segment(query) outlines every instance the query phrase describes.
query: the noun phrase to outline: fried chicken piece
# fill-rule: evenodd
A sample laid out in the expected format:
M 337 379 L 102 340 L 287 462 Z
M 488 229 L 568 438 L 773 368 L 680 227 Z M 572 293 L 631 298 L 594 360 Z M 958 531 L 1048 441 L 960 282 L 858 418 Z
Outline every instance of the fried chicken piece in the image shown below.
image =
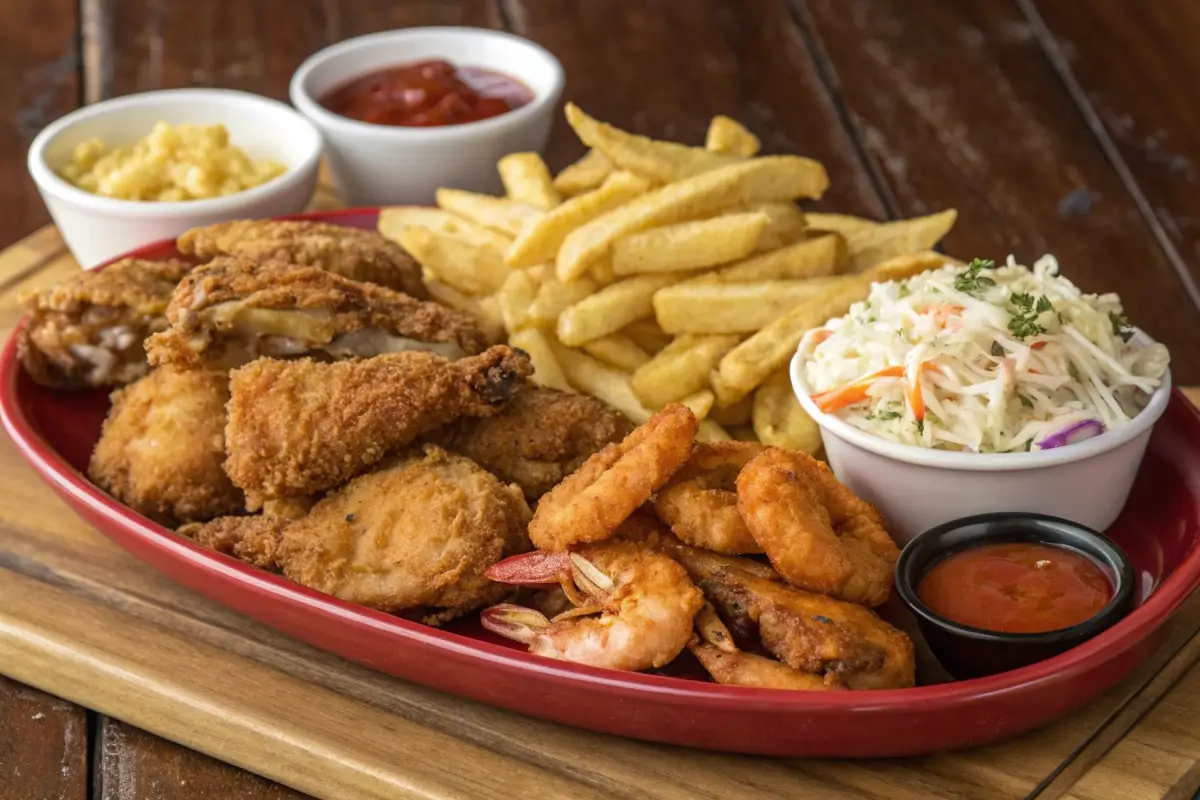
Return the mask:
M 166 525 L 174 525 L 181 521 L 203 520 L 238 511 L 245 502 L 224 471 L 225 405 L 229 398 L 228 377 L 225 373 L 157 369 L 139 381 L 112 393 L 112 405 L 91 458 L 88 475 L 97 485 L 139 513 Z
M 508 588 L 485 578 L 484 570 L 501 559 L 531 549 L 525 530 L 531 515 L 518 487 L 504 484 L 469 460 L 427 444 L 422 452 L 410 454 L 379 471 L 359 477 L 320 500 L 307 515 L 294 521 L 268 517 L 227 517 L 204 525 L 186 526 L 179 531 L 199 543 L 281 571 L 289 579 L 338 598 L 388 612 L 410 612 L 429 621 L 439 621 L 500 600 Z
M 330 489 L 363 472 L 428 433 L 463 416 L 494 415 L 525 383 L 533 368 L 525 354 L 499 345 L 477 356 L 451 361 L 429 353 L 396 353 L 354 362 L 318 363 L 306 358 L 290 362 L 263 358 L 233 372 L 226 439 L 227 455 L 226 469 L 233 482 L 246 491 L 248 510 L 257 510 L 266 500 L 304 497 Z
M 83 271 L 45 290 L 23 296 L 20 301 L 31 318 L 18 339 L 18 352 L 25 369 L 38 384 L 59 388 L 78 388 L 129 383 L 145 375 L 148 369 L 143 343 L 148 335 L 167 328 L 166 311 L 173 290 L 193 266 L 177 260 L 155 261 L 126 258 L 101 270 Z
M 531 385 L 521 390 L 503 410 L 491 417 L 466 419 L 433 434 L 432 440 L 450 450 L 470 458 L 505 482 L 519 484 L 529 502 L 534 502 L 575 470 L 589 457 L 607 444 L 620 441 L 632 431 L 634 426 L 623 414 L 605 403 L 591 397 Z
M 341 226 L 323 222 L 267 220 L 236 220 L 188 230 L 177 239 L 177 249 L 205 262 L 222 255 L 239 256 L 255 262 L 278 261 L 299 265 L 317 267 L 353 280 L 369 282 L 390 288 L 420 299 L 428 299 L 429 295 L 422 279 L 420 266 L 397 244 L 375 231 Z
M 231 369 L 261 356 L 284 357 L 307 355 L 333 360 L 424 349 L 451 358 L 478 353 L 487 348 L 489 340 L 471 316 L 373 284 L 353 281 L 320 269 L 273 262 L 259 264 L 240 258 L 222 257 L 192 271 L 173 293 L 167 315 L 171 327 L 147 340 L 147 349 L 151 364 L 198 368 L 208 365 Z

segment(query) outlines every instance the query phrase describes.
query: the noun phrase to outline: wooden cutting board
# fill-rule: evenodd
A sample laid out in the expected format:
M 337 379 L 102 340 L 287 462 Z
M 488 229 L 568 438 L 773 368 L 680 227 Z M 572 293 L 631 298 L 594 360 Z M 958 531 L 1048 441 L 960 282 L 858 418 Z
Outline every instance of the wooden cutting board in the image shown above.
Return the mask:
M 0 469 L 6 502 L 0 505 L 0 672 L 321 798 L 653 798 L 848 797 L 887 798 L 1158 798 L 1200 782 L 1200 739 L 1179 733 L 1180 716 L 1200 731 L 1200 633 L 1200 594 L 1190 600 L 1169 624 L 1168 642 L 1151 662 L 1107 694 L 1065 719 L 1013 741 L 965 753 L 882 761 L 846 762 L 740 757 L 637 742 L 563 727 L 480 705 L 387 677 L 303 645 L 176 586 L 133 559 L 83 522 L 55 498 L 4 439 L 0 444 Z M 6 334 L 19 318 L 18 293 L 53 283 L 77 268 L 54 228 L 46 228 L 0 253 L 0 329 Z M 1163 716 L 1155 706 L 1177 684 Z

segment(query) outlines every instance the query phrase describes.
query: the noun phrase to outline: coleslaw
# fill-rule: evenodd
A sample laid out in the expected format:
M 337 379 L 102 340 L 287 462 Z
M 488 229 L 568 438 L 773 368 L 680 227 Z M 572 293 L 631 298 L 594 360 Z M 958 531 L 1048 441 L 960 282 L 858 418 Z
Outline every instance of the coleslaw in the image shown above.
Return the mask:
M 1136 332 L 1124 317 L 1117 294 L 1086 295 L 1059 273 L 1057 259 L 1046 254 L 1030 268 L 1017 264 L 1011 255 L 1005 267 L 977 259 L 968 264 L 930 271 L 905 281 L 873 284 L 867 299 L 852 306 L 847 314 L 805 334 L 799 346 L 814 403 L 824 412 L 835 413 L 854 427 L 895 442 L 934 448 L 990 453 L 1018 452 L 1063 446 L 1125 425 L 1142 410 L 1168 369 L 1168 349 Z

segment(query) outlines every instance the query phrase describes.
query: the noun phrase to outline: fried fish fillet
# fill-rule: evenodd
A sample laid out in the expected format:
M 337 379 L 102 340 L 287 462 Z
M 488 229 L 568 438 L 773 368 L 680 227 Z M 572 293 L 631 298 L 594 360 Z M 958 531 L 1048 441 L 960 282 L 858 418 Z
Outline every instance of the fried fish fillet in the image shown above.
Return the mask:
M 222 255 L 239 256 L 255 262 L 276 261 L 320 268 L 353 280 L 370 282 L 402 292 L 419 299 L 428 299 L 420 267 L 399 245 L 375 231 L 346 227 L 323 222 L 268 220 L 236 220 L 188 230 L 177 239 L 179 252 L 207 261 Z
M 431 439 L 447 449 L 468 457 L 504 481 L 519 485 L 530 502 L 534 502 L 575 470 L 589 457 L 607 444 L 620 441 L 633 430 L 633 423 L 616 409 L 595 398 L 530 385 L 520 391 L 498 414 L 484 418 L 467 418 L 433 434 Z
M 113 392 L 111 408 L 90 461 L 88 475 L 97 485 L 134 510 L 163 524 L 174 525 L 181 521 L 203 520 L 238 511 L 245 504 L 241 493 L 231 482 L 223 469 L 224 449 L 225 405 L 229 398 L 228 377 L 225 373 L 157 369 L 138 382 Z
M 488 347 L 488 338 L 469 315 L 372 284 L 353 281 L 320 269 L 275 262 L 259 264 L 241 258 L 221 257 L 192 271 L 176 288 L 166 313 L 171 327 L 147 340 L 150 363 L 188 368 L 212 367 L 233 368 L 261 356 L 283 357 L 305 355 L 333 359 L 360 357 L 414 350 L 426 350 L 451 358 L 478 353 Z
M 499 560 L 532 549 L 525 531 L 531 515 L 518 487 L 506 485 L 467 459 L 427 444 L 423 453 L 410 454 L 379 471 L 359 477 L 320 500 L 305 517 L 293 520 L 265 517 L 226 517 L 205 525 L 186 526 L 179 531 L 201 544 L 242 558 L 259 566 L 280 569 L 287 578 L 338 598 L 388 612 L 408 612 L 432 622 L 498 601 L 507 589 L 485 578 L 484 571 Z
M 141 259 L 124 259 L 101 270 L 83 271 L 45 290 L 24 296 L 21 301 L 30 318 L 18 341 L 19 356 L 26 370 L 37 383 L 58 388 L 76 388 L 130 383 L 146 374 L 148 367 L 143 343 L 148 335 L 167 328 L 166 311 L 172 292 L 193 266 L 178 260 L 153 261 Z
M 235 484 L 246 491 L 248 510 L 257 510 L 265 501 L 303 498 L 334 487 L 363 472 L 433 430 L 465 416 L 494 415 L 525 383 L 533 368 L 525 355 L 506 346 L 495 346 L 482 354 L 453 361 L 428 353 L 412 352 L 391 354 L 358 361 L 320 363 L 307 359 L 288 361 L 261 359 L 232 372 L 226 443 L 226 470 Z

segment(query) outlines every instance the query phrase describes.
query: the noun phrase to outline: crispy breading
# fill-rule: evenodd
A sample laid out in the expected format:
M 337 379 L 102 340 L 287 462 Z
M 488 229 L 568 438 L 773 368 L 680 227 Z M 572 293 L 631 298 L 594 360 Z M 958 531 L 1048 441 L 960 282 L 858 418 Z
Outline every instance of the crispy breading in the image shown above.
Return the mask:
M 125 259 L 100 270 L 82 271 L 47 289 L 22 296 L 21 301 L 30 318 L 18 341 L 18 353 L 25 368 L 39 384 L 61 388 L 125 384 L 144 376 L 148 369 L 143 343 L 148 334 L 167 328 L 166 311 L 173 290 L 193 266 L 178 260 Z
M 432 435 L 432 440 L 452 451 L 468 457 L 504 481 L 519 484 L 529 502 L 534 502 L 582 464 L 590 456 L 609 443 L 620 441 L 633 430 L 633 423 L 617 410 L 596 398 L 529 385 L 520 391 L 502 411 L 492 417 L 464 419 Z
M 88 475 L 96 484 L 135 511 L 170 526 L 181 521 L 204 520 L 239 510 L 244 504 L 242 493 L 232 484 L 223 469 L 225 408 L 229 395 L 227 374 L 198 371 L 184 372 L 160 368 L 134 384 L 112 393 L 112 405 L 91 458 Z
M 330 489 L 359 474 L 424 435 L 463 416 L 485 416 L 496 413 L 522 386 L 533 370 L 525 354 L 498 345 L 480 355 L 452 361 L 428 353 L 408 352 L 349 362 L 319 363 L 307 358 L 290 362 L 263 358 L 233 372 L 226 439 L 228 458 L 225 468 L 235 484 L 246 490 L 248 508 L 255 511 L 268 499 L 304 497 Z
M 399 245 L 375 231 L 341 226 L 325 222 L 272 220 L 235 220 L 189 230 L 176 240 L 179 251 L 205 261 L 224 255 L 241 256 L 253 261 L 281 261 L 293 264 L 317 267 L 356 281 L 367 281 L 399 291 L 419 299 L 428 299 L 420 267 Z
M 353 281 L 320 269 L 275 262 L 258 264 L 242 258 L 222 257 L 196 269 L 176 288 L 166 313 L 171 327 L 146 342 L 151 363 L 196 368 L 209 364 L 232 368 L 261 355 L 284 356 L 312 354 L 330 358 L 363 357 L 409 349 L 426 349 L 453 357 L 477 353 L 488 347 L 488 338 L 471 316 L 435 303 L 417 300 L 405 294 L 372 284 Z

